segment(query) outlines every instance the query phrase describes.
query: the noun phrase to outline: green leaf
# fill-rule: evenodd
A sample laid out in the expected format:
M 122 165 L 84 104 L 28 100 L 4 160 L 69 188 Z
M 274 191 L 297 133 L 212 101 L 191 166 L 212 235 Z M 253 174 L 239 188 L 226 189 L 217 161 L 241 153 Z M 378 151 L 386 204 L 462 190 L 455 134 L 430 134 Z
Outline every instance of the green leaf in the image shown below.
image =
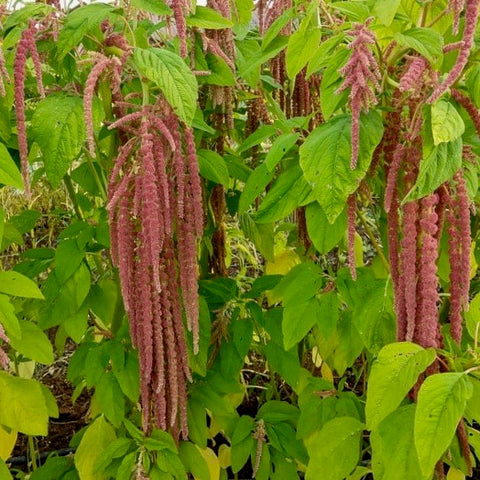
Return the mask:
M 392 22 L 400 4 L 402 0 L 376 0 L 373 11 L 374 14 L 383 25 L 389 26 Z
M 462 118 L 453 104 L 445 100 L 441 99 L 434 103 L 431 108 L 431 120 L 433 140 L 435 147 L 441 143 L 453 141 L 462 136 L 465 130 L 465 125 Z
M 274 290 L 274 294 L 276 298 L 280 298 L 285 306 L 296 306 L 314 297 L 319 291 L 322 285 L 322 271 L 319 265 L 309 262 L 304 262 L 294 267 L 290 271 L 277 285 Z
M 229 173 L 228 168 L 223 158 L 218 153 L 208 150 L 202 149 L 197 152 L 200 172 L 203 177 L 216 183 L 224 186 L 228 189 L 229 181 Z
M 440 62 L 443 57 L 443 38 L 441 34 L 432 28 L 420 27 L 414 27 L 401 33 L 397 32 L 394 37 L 398 45 L 411 48 L 422 55 L 433 64 Z
M 480 65 L 475 65 L 467 72 L 466 85 L 470 97 L 478 109 L 480 106 Z
M 269 150 L 265 158 L 264 163 L 270 172 L 272 171 L 285 155 L 296 143 L 300 137 L 300 133 L 287 133 L 289 134 L 284 134 L 276 138 Z
M 289 8 L 283 12 L 280 16 L 276 18 L 268 28 L 265 33 L 262 42 L 261 47 L 264 51 L 270 43 L 279 35 L 282 30 L 292 19 L 293 8 Z
M 198 86 L 195 77 L 181 57 L 165 49 L 151 47 L 147 49 L 136 48 L 133 55 L 134 61 L 140 73 L 156 84 L 160 89 L 169 103 L 178 115 L 187 125 L 191 125 L 196 111 L 197 94 Z
M 31 128 L 32 138 L 41 148 L 46 175 L 54 188 L 59 185 L 63 177 L 67 172 L 72 162 L 80 153 L 85 137 L 85 130 L 83 116 L 83 107 L 82 100 L 79 96 L 51 95 L 43 100 L 37 105 L 33 115 Z
M 257 223 L 271 223 L 283 219 L 298 207 L 313 201 L 311 189 L 304 177 L 301 169 L 298 165 L 294 165 L 281 173 L 263 200 L 259 208 L 255 219 Z
M 111 477 L 95 471 L 95 465 L 102 454 L 116 438 L 115 432 L 112 426 L 107 423 L 102 415 L 88 426 L 77 449 L 74 459 L 75 465 L 82 480 L 106 480 Z
M 21 338 L 21 331 L 19 321 L 15 313 L 14 307 L 7 296 L 0 294 L 0 323 L 4 328 L 7 334 L 10 339 L 15 338 Z
M 12 347 L 27 358 L 31 359 L 43 364 L 48 365 L 52 363 L 54 359 L 53 354 L 53 348 L 51 342 L 42 330 L 35 324 L 30 321 L 20 320 L 19 325 L 20 325 L 21 335 L 20 337 L 12 337 L 10 340 Z
M 477 293 L 470 303 L 468 311 L 464 313 L 466 321 L 466 325 L 468 332 L 473 339 L 477 337 L 480 333 L 480 293 Z
M 7 149 L 3 143 L 0 143 L 0 183 L 7 185 L 13 186 L 19 189 L 23 189 L 24 187 L 22 178 L 20 173 L 15 163 L 11 157 Z
M 232 435 L 231 442 L 232 445 L 238 444 L 246 438 L 250 436 L 254 428 L 254 422 L 253 418 L 247 415 L 244 415 L 239 418 Z
M 462 151 L 463 143 L 461 137 L 451 142 L 442 143 L 437 146 L 434 146 L 424 143 L 423 154 L 423 158 L 420 163 L 419 173 L 415 184 L 402 202 L 418 199 L 433 193 L 439 186 L 448 180 L 450 180 L 461 167 L 462 163 Z
M 377 360 L 373 363 L 368 383 L 367 398 L 365 412 L 368 429 L 374 429 L 378 423 L 397 408 L 415 383 L 418 377 L 435 359 L 435 353 L 433 349 L 425 350 L 416 344 L 405 342 L 388 344 L 379 352 Z
M 339 72 L 339 70 L 346 62 L 351 52 L 345 48 L 340 48 L 333 54 L 326 55 L 327 61 L 327 65 L 323 74 L 322 77 L 320 89 L 320 101 L 322 114 L 326 120 L 329 120 L 332 114 L 346 102 L 349 94 L 347 89 L 339 94 L 336 93 L 343 81 L 343 77 Z
M 125 355 L 125 364 L 121 368 L 114 365 L 113 372 L 123 392 L 132 402 L 137 403 L 139 396 L 139 367 L 137 354 L 133 351 L 128 351 Z
M 275 134 L 278 130 L 272 125 L 263 125 L 256 130 L 246 138 L 244 142 L 238 147 L 237 152 L 238 154 L 242 153 L 259 144 L 263 141 Z
M 98 401 L 101 410 L 109 421 L 116 427 L 118 428 L 122 422 L 125 412 L 125 402 L 123 393 L 114 375 L 110 372 L 105 372 L 100 378 L 95 387 L 95 396 Z
M 307 301 L 297 305 L 284 307 L 284 311 L 282 324 L 283 340 L 285 350 L 288 350 L 294 346 L 304 338 L 309 331 L 317 322 L 317 317 L 319 310 L 318 302 L 316 298 L 312 298 Z
M 132 0 L 130 4 L 138 9 L 160 16 L 169 15 L 173 13 L 171 8 L 166 5 L 162 0 Z
M 317 200 L 327 217 L 330 223 L 334 222 L 343 210 L 349 195 L 355 191 L 368 170 L 374 150 L 382 138 L 383 132 L 382 119 L 378 112 L 372 111 L 360 117 L 359 157 L 357 166 L 355 170 L 350 169 L 351 157 L 351 117 L 347 115 L 339 115 L 328 122 L 316 128 L 308 137 L 300 149 L 300 164 Z
M 306 219 L 308 234 L 318 252 L 322 254 L 326 254 L 333 248 L 340 243 L 345 234 L 347 226 L 347 220 L 344 212 L 337 217 L 333 223 L 330 223 L 318 202 L 313 202 L 306 207 Z
M 31 379 L 26 379 L 14 377 L 0 370 L 0 391 L 2 392 L 0 396 L 0 424 L 19 432 L 29 435 L 41 435 L 46 436 L 48 431 L 48 410 L 44 394 L 38 381 Z
M 131 452 L 123 458 L 115 476 L 116 480 L 130 480 L 133 472 L 135 471 L 135 467 L 137 460 L 137 456 L 138 456 L 137 452 Z
M 3 460 L 3 459 L 0 458 L 0 478 L 3 480 L 13 480 L 13 478 L 9 470 L 9 469 Z
M 227 86 L 235 86 L 235 78 L 233 73 L 231 69 L 223 59 L 213 54 L 207 53 L 205 56 L 206 64 L 207 62 L 206 70 L 211 71 L 210 75 L 203 76 L 199 77 L 199 83 L 204 83 L 212 85 Z M 215 130 L 212 132 L 215 133 Z
M 32 298 L 43 299 L 44 297 L 34 282 L 28 278 L 14 271 L 0 271 L 0 292 L 13 296 L 28 298 Z
M 364 425 L 356 419 L 351 417 L 341 417 L 333 419 L 326 423 L 320 431 L 314 432 L 312 436 L 305 441 L 310 459 L 306 472 L 306 480 L 318 480 L 318 475 L 321 471 L 322 480 L 343 480 L 353 471 L 359 460 L 361 437 Z
M 294 80 L 297 74 L 301 71 L 314 55 L 321 39 L 321 30 L 318 28 L 311 28 L 309 29 L 300 29 L 293 33 L 289 38 L 286 51 L 286 69 L 288 77 L 292 80 Z
M 410 404 L 396 410 L 387 416 L 372 432 L 370 437 L 372 448 L 372 464 L 375 480 L 396 480 L 415 479 L 420 480 L 424 478 L 421 472 L 414 443 L 414 422 L 416 405 Z
M 339 310 L 341 306 L 340 300 L 336 291 L 330 291 L 322 294 L 318 299 L 317 326 L 324 339 L 328 340 L 336 329 L 339 316 Z
M 249 176 L 240 197 L 238 211 L 240 215 L 246 212 L 249 207 L 260 194 L 264 192 L 266 186 L 273 180 L 274 172 L 269 170 L 265 164 L 263 163 L 256 168 Z
M 231 466 L 233 473 L 238 473 L 243 467 L 246 463 L 250 454 L 254 444 L 254 440 L 252 436 L 248 436 L 243 440 L 239 442 L 232 445 L 231 450 Z
M 76 239 L 70 239 L 60 242 L 55 252 L 55 266 L 57 279 L 62 284 L 72 276 L 78 268 L 84 258 L 85 252 L 79 248 L 78 243 Z
M 414 438 L 421 469 L 425 476 L 430 476 L 433 472 L 435 465 L 450 444 L 455 434 L 459 422 L 465 410 L 467 400 L 471 397 L 473 390 L 472 386 L 464 372 L 434 374 L 427 377 L 422 385 L 418 394 L 416 415 L 415 416 Z
M 109 445 L 102 453 L 100 457 L 98 458 L 94 467 L 94 472 L 104 472 L 114 459 L 118 458 L 122 458 L 131 450 L 135 447 L 135 442 L 131 439 L 123 437 L 116 439 L 112 442 Z
M 210 480 L 210 474 L 209 469 L 207 463 L 196 445 L 188 442 L 181 442 L 179 448 L 179 456 L 188 473 L 191 472 L 195 479 L 202 480 Z
M 194 14 L 186 17 L 187 26 L 199 28 L 203 28 L 212 30 L 216 29 L 220 29 L 231 28 L 233 25 L 232 21 L 224 17 L 214 9 L 203 6 L 197 5 Z
M 73 10 L 67 14 L 62 30 L 60 32 L 57 44 L 58 59 L 62 59 L 70 50 L 81 42 L 84 36 L 100 26 L 103 20 L 108 19 L 113 20 L 118 10 L 113 6 L 102 3 L 91 3 L 93 4 L 83 5 Z

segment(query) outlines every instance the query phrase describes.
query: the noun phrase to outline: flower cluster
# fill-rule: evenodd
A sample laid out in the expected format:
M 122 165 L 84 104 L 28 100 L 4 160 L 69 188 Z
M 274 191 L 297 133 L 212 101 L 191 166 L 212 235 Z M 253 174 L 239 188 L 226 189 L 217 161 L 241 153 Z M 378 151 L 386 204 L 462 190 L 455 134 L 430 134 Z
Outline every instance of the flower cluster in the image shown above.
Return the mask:
M 42 70 L 40 58 L 37 50 L 35 38 L 36 29 L 36 25 L 35 21 L 31 20 L 28 27 L 22 33 L 16 49 L 14 64 L 14 78 L 15 108 L 17 124 L 19 153 L 26 196 L 30 199 L 30 193 L 28 167 L 28 147 L 26 127 L 25 106 L 25 93 L 24 89 L 25 81 L 25 66 L 29 52 L 33 62 L 34 66 L 38 92 L 41 97 L 45 96 L 42 79 Z
M 195 146 L 192 131 L 184 126 L 166 102 L 161 101 L 155 106 L 147 106 L 116 121 L 109 128 L 117 128 L 132 136 L 121 146 L 109 179 L 108 198 L 112 260 L 119 269 L 123 299 L 130 322 L 132 342 L 138 348 L 141 372 L 141 390 L 144 428 L 148 431 L 152 424 L 165 430 L 169 428 L 186 439 L 187 434 L 186 411 L 186 380 L 191 380 L 182 317 L 184 310 L 188 327 L 193 333 L 193 351 L 197 354 L 199 337 L 196 256 L 196 243 L 203 230 L 202 197 Z
M 352 50 L 352 54 L 347 62 L 340 71 L 345 80 L 336 92 L 340 93 L 350 87 L 349 101 L 352 112 L 351 135 L 352 152 L 351 155 L 351 169 L 356 168 L 359 151 L 359 143 L 360 115 L 362 110 L 367 110 L 369 106 L 377 104 L 377 99 L 371 85 L 375 90 L 380 91 L 380 86 L 379 82 L 381 77 L 377 62 L 369 46 L 375 43 L 375 39 L 374 34 L 367 28 L 371 20 L 367 20 L 364 24 L 355 24 L 354 29 L 348 33 L 354 38 L 347 48 Z

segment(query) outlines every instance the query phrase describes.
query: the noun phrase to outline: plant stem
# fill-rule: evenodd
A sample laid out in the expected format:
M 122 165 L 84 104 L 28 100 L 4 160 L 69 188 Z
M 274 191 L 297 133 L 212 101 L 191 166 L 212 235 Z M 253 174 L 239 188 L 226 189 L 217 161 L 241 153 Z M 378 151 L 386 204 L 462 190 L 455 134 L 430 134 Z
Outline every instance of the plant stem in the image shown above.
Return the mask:
M 36 449 L 34 441 L 34 437 L 32 435 L 28 435 L 28 449 L 30 454 L 30 458 L 32 466 L 32 470 L 35 471 L 37 468 L 37 460 Z
M 380 258 L 388 273 L 390 271 L 390 267 L 381 247 L 377 241 L 370 227 L 366 221 L 362 213 L 357 209 L 357 213 L 363 227 L 373 246 Z
M 65 175 L 63 178 L 64 183 L 66 187 L 67 191 L 69 197 L 72 202 L 75 213 L 80 221 L 84 219 L 83 215 L 77 201 L 75 192 L 72 181 L 68 175 Z

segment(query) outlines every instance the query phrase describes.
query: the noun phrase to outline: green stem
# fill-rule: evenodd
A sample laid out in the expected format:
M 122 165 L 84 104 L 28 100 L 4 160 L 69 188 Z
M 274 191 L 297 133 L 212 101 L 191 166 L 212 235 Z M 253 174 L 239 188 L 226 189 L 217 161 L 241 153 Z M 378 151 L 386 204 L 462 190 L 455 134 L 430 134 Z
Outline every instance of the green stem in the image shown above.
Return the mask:
M 70 177 L 66 174 L 63 178 L 64 183 L 66 187 L 68 195 L 73 205 L 73 207 L 77 216 L 79 220 L 83 221 L 84 217 L 77 200 L 76 195 L 73 184 Z
M 105 187 L 101 179 L 100 178 L 90 155 L 85 150 L 85 154 L 87 161 L 87 162 L 92 173 L 94 179 L 100 191 L 103 200 L 106 201 L 107 197 L 107 195 Z
M 35 445 L 34 438 L 32 435 L 28 435 L 28 447 L 32 466 L 32 470 L 35 471 L 37 468 L 37 454 Z
M 380 258 L 388 273 L 390 271 L 390 267 L 381 247 L 377 241 L 370 227 L 366 221 L 362 213 L 357 209 L 357 213 L 363 227 L 373 246 Z

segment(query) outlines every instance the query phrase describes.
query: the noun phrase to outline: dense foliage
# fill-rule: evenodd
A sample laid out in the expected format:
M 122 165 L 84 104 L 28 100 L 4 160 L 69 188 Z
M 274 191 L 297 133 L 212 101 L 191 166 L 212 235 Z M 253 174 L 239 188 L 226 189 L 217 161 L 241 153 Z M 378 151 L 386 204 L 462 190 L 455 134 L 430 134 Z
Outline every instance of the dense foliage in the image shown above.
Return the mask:
M 474 478 L 480 458 L 480 301 L 477 263 L 480 259 L 476 216 L 480 146 L 480 68 L 475 40 L 480 0 L 295 0 L 208 0 L 205 7 L 186 0 L 133 0 L 116 5 L 93 3 L 64 11 L 57 2 L 31 3 L 13 11 L 1 6 L 0 91 L 0 238 L 2 253 L 0 298 L 0 478 L 61 479 L 218 479 L 397 480 Z M 68 380 L 74 388 L 73 403 L 82 395 L 89 399 L 88 424 L 65 441 L 71 455 L 40 458 L 34 438 L 48 435 L 49 421 L 60 416 L 56 399 L 39 374 L 62 359 L 68 361 Z M 12 465 L 12 452 L 21 435 L 27 437 L 28 462 L 24 471 Z

